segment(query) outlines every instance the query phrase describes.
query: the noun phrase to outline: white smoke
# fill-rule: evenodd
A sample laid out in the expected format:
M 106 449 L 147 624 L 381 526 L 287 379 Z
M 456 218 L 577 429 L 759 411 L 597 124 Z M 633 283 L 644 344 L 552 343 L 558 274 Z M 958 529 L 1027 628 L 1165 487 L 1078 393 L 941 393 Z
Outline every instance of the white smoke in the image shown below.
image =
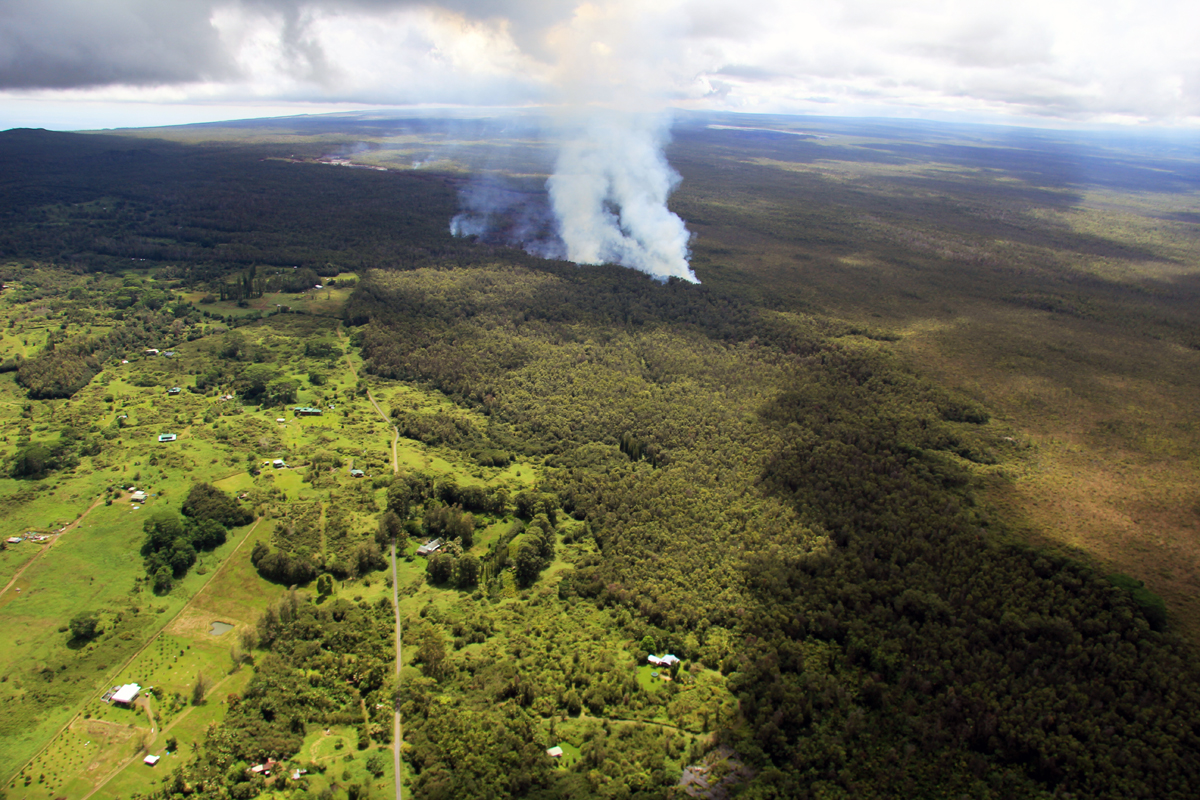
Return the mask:
M 688 263 L 690 234 L 681 218 L 667 208 L 667 199 L 682 179 L 665 160 L 663 149 L 667 135 L 664 117 L 611 112 L 588 119 L 582 131 L 562 144 L 554 174 L 547 182 L 552 207 L 568 261 L 591 265 L 613 263 L 636 269 L 662 280 L 672 277 L 698 282 Z
M 667 200 L 682 179 L 667 163 L 663 149 L 668 140 L 670 118 L 666 111 L 667 97 L 688 81 L 680 54 L 680 18 L 673 0 L 651 5 L 634 0 L 601 0 L 578 3 L 571 18 L 547 32 L 544 43 L 553 60 L 549 72 L 559 125 L 556 132 L 559 149 L 553 175 L 546 181 L 552 225 L 511 225 L 498 237 L 490 220 L 512 220 L 512 210 L 486 205 L 478 192 L 459 198 L 464 210 L 451 224 L 457 236 L 472 231 L 490 241 L 512 241 L 514 231 L 523 230 L 541 235 L 520 239 L 519 246 L 536 255 L 562 258 L 583 265 L 616 264 L 640 270 L 662 281 L 672 277 L 698 282 L 689 265 L 689 233 L 682 219 L 667 208 Z

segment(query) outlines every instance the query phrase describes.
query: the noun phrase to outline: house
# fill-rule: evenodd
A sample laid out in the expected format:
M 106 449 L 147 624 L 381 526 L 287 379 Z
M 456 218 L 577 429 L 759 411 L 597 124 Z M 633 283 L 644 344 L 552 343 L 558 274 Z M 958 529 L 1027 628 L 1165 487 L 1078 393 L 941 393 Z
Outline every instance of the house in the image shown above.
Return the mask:
M 158 440 L 160 443 L 167 442 L 173 442 L 177 440 L 177 435 L 172 433 L 167 433 L 158 435 Z
M 324 414 L 320 409 L 311 407 L 296 407 L 293 409 L 295 416 L 320 416 Z
M 162 758 L 157 755 L 147 755 L 143 760 L 144 763 L 148 765 L 153 766 Z
M 121 686 L 112 696 L 111 702 L 128 706 L 140 695 L 141 688 L 138 684 L 132 683 Z
M 6 538 L 6 542 L 10 544 L 14 544 L 21 543 L 23 540 L 19 537 L 13 536 Z
M 351 469 L 349 473 L 351 477 L 358 478 L 365 477 L 365 471 L 358 469 Z
M 145 491 L 141 490 L 137 490 L 132 493 L 129 501 L 136 503 L 144 503 L 147 498 Z
M 182 387 L 173 387 L 167 390 L 167 394 L 172 396 L 180 394 L 182 391 Z
M 547 755 L 554 758 L 561 758 L 563 755 L 563 749 L 559 746 L 555 746 L 546 750 Z
M 271 463 L 274 468 L 277 469 L 285 468 L 287 465 L 283 459 L 274 459 Z
M 144 350 L 144 354 L 149 355 L 158 355 L 160 351 L 157 349 L 152 348 L 148 348 Z
M 417 549 L 417 555 L 424 556 L 428 556 L 438 550 L 443 544 L 442 539 L 438 538 L 425 543 Z
M 682 660 L 670 653 L 660 657 L 652 654 L 648 656 L 647 660 L 650 663 L 658 666 L 669 667 Z
M 284 418 L 276 418 L 276 422 L 281 424 L 286 423 L 286 419 Z

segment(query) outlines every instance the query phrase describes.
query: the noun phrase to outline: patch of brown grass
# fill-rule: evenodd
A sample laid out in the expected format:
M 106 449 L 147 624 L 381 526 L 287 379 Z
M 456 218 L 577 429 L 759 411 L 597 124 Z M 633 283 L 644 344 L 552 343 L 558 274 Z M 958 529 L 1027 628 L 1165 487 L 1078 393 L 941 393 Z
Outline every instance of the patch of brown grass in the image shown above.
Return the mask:
M 964 390 L 989 406 L 996 416 L 992 424 L 1010 430 L 1014 443 L 1008 458 L 987 483 L 986 497 L 1017 532 L 1034 542 L 1086 554 L 1102 568 L 1138 577 L 1166 600 L 1174 624 L 1191 639 L 1200 643 L 1200 440 L 1200 353 L 1076 320 L 1063 320 L 1040 311 L 975 308 L 955 325 L 912 325 L 898 347 L 916 368 L 938 381 Z

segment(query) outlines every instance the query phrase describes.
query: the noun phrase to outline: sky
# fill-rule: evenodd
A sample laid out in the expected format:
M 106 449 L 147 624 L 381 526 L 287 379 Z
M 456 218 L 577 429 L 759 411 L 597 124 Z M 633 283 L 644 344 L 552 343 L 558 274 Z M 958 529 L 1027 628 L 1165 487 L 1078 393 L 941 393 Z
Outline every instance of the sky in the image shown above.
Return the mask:
M 1140 126 L 1200 128 L 1200 4 L 1193 0 L 1009 0 L 1003 3 L 953 0 L 641 0 L 447 0 L 433 4 L 400 0 L 0 0 L 0 127 L 43 127 L 60 130 L 131 127 L 400 106 L 429 108 L 598 107 L 637 112 L 675 108 L 745 112 L 903 117 L 1058 127 Z

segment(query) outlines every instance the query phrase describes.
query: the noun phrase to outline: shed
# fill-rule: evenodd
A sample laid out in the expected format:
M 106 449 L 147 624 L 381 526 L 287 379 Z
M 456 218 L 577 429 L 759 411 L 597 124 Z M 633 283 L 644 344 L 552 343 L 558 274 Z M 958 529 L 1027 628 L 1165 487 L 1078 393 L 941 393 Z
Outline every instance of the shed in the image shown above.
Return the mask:
M 287 466 L 285 461 L 282 459 L 275 459 L 271 462 L 273 467 L 277 469 L 284 468 Z
M 160 434 L 158 437 L 158 441 L 161 443 L 166 442 L 173 442 L 177 440 L 177 435 L 172 433 L 168 433 L 164 434 Z
M 351 469 L 349 473 L 351 477 L 360 478 L 365 476 L 365 472 L 360 469 Z
M 141 688 L 138 684 L 132 683 L 121 686 L 113 695 L 111 701 L 118 704 L 127 705 L 135 701 L 140 694 Z
M 145 354 L 150 355 L 158 355 L 160 351 L 154 348 L 146 348 L 144 351 Z
M 7 538 L 6 542 L 12 544 L 16 544 L 21 542 L 23 540 L 19 537 L 13 536 Z
M 182 392 L 182 388 L 177 386 L 168 389 L 167 394 L 170 395 L 177 395 Z
M 427 556 L 437 551 L 443 544 L 442 539 L 438 538 L 430 541 L 419 547 L 415 554 L 422 556 Z
M 161 756 L 155 755 L 148 755 L 142 760 L 145 764 L 153 766 L 161 759 Z
M 546 752 L 548 756 L 555 758 L 559 758 L 563 756 L 563 749 L 559 746 L 553 746 L 555 747 L 548 748 Z
M 145 491 L 141 490 L 137 490 L 132 493 L 130 498 L 131 502 L 140 503 L 144 503 L 147 498 Z

